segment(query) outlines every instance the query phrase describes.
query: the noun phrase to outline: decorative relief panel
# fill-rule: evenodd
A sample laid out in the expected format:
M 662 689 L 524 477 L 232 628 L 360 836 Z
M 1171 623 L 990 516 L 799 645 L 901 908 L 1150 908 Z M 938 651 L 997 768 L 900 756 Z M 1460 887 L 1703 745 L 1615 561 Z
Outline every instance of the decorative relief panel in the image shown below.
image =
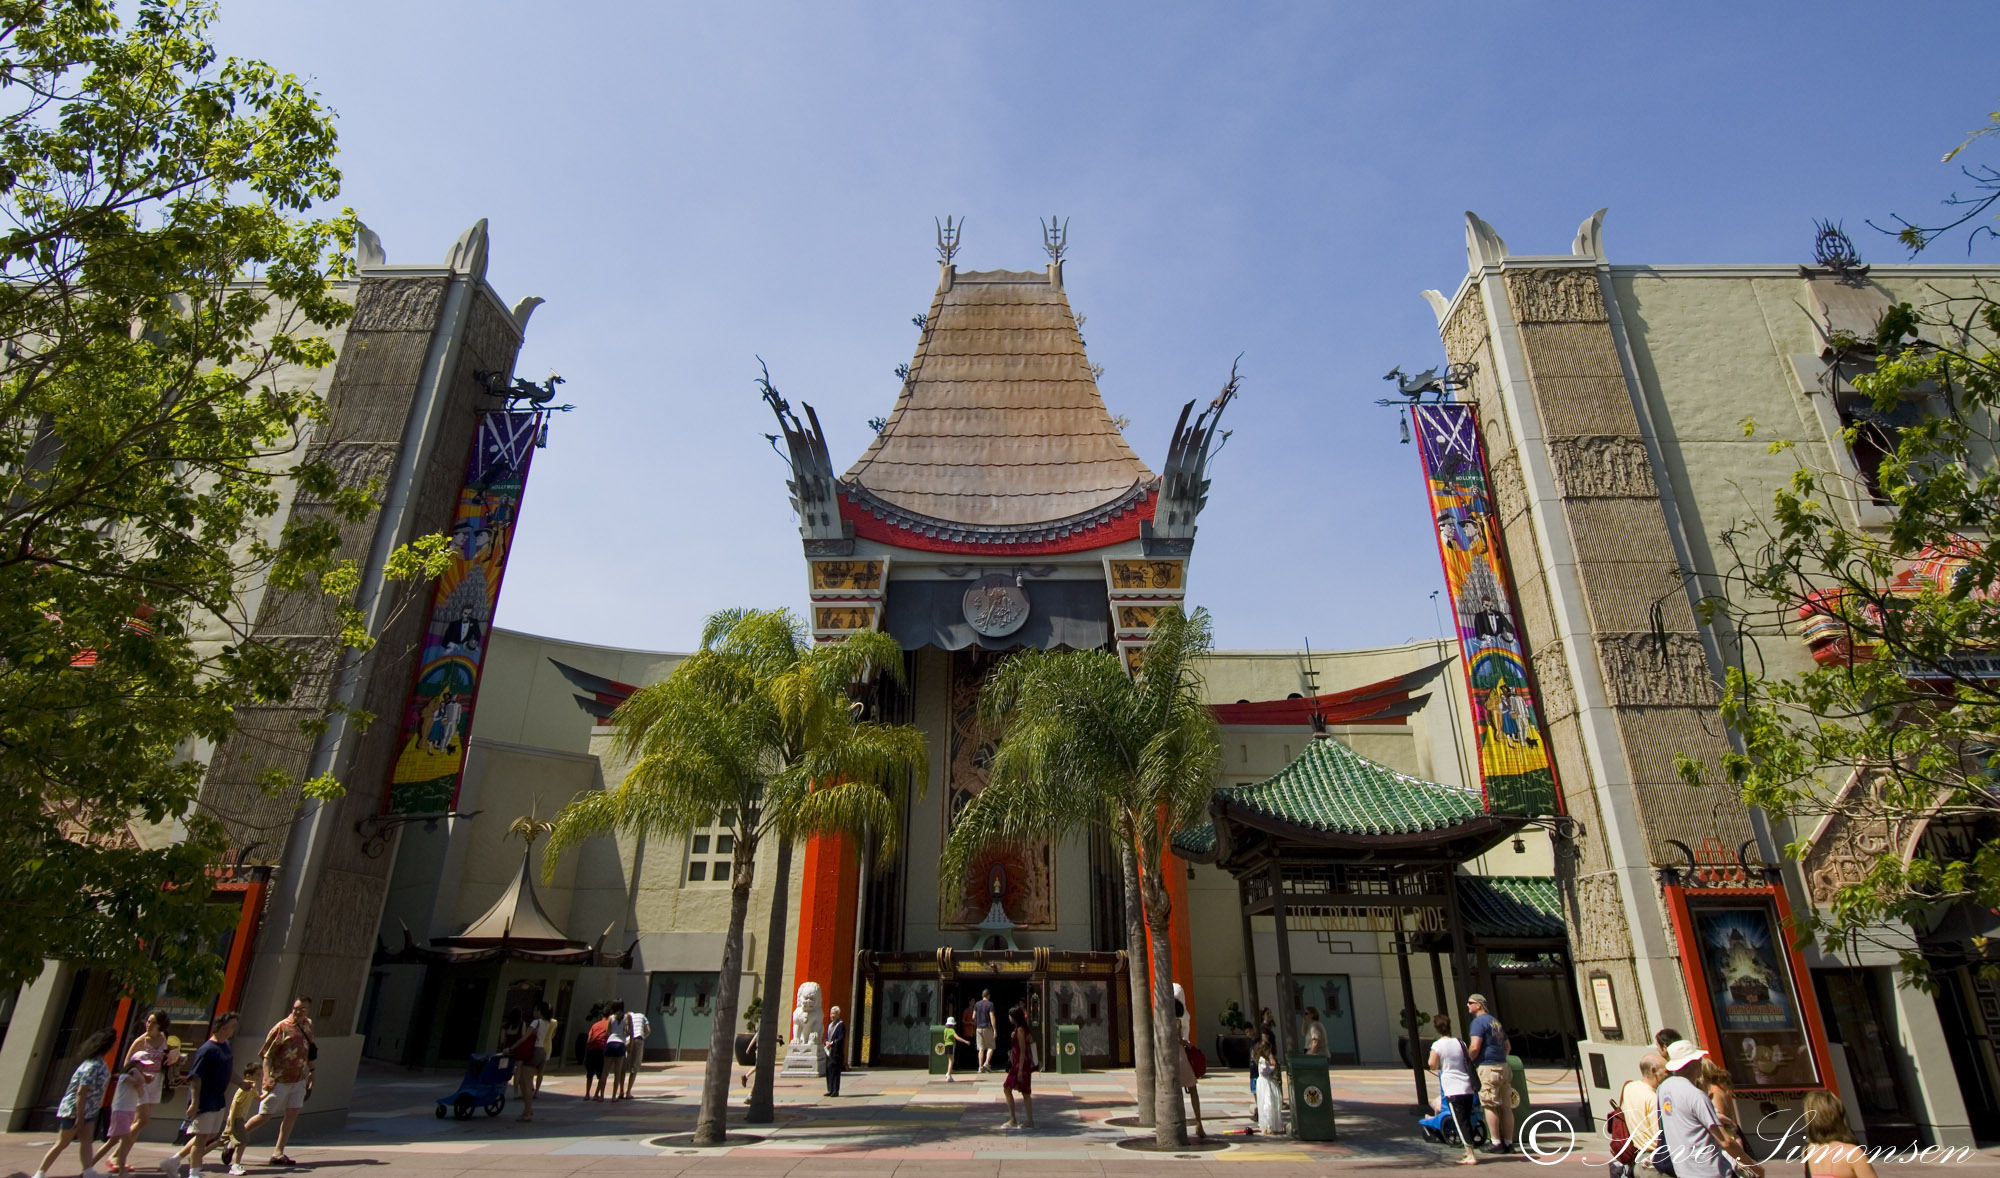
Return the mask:
M 879 560 L 823 560 L 809 562 L 810 588 L 816 591 L 866 591 L 879 590 L 882 586 L 884 562 Z
M 1483 300 L 1475 289 L 1466 296 L 1442 327 L 1440 334 L 1449 361 L 1454 365 L 1471 361 L 1486 341 L 1488 334 Z
M 1111 586 L 1114 593 L 1141 590 L 1182 590 L 1184 586 L 1185 563 L 1177 560 L 1111 560 L 1107 562 Z
M 1664 655 L 1653 633 L 1598 634 L 1597 639 L 1599 658 L 1611 704 L 1615 706 L 1667 705 L 1708 707 L 1718 702 L 1718 692 L 1700 639 L 1686 633 L 1668 634 Z
M 1658 489 L 1644 442 L 1637 437 L 1609 435 L 1551 437 L 1548 448 L 1559 494 L 1566 498 L 1605 498 L 1609 497 L 1658 498 Z
M 1576 268 L 1552 269 L 1508 269 L 1503 273 L 1517 323 L 1603 322 L 1607 319 L 1596 270 Z
M 1492 486 L 1497 512 L 1504 521 L 1527 509 L 1528 501 L 1518 453 L 1511 452 L 1491 463 Z M 1489 438 L 1489 453 L 1493 453 Z
M 364 280 L 357 298 L 356 312 L 351 321 L 350 331 L 432 331 L 436 324 L 447 280 L 441 277 L 432 278 Z
M 1575 941 L 1575 957 L 1578 962 L 1613 960 L 1631 957 L 1632 952 L 1630 933 L 1626 922 L 1618 879 L 1613 873 L 1577 877 L 1574 882 L 1575 907 L 1567 914 Z
M 1551 723 L 1573 714 L 1576 709 L 1575 696 L 1565 656 L 1564 643 L 1552 642 L 1533 651 L 1531 657 L 1544 715 Z

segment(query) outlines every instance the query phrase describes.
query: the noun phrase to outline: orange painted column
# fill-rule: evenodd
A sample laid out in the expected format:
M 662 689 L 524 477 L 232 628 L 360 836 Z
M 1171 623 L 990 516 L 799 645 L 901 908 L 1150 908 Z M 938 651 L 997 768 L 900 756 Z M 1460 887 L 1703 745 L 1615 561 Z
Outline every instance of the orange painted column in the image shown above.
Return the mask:
M 1169 923 L 1169 939 L 1172 958 L 1172 977 L 1182 987 L 1189 1018 L 1190 1037 L 1198 1041 L 1199 1036 L 1194 1029 L 1199 1025 L 1195 1020 L 1195 990 L 1193 982 L 1190 916 L 1188 898 L 1188 867 L 1184 861 L 1169 853 L 1164 858 L 1165 881 L 1171 904 Z
M 810 980 L 820 986 L 823 1012 L 839 1005 L 850 1016 L 853 1011 L 851 988 L 855 957 L 855 928 L 858 898 L 858 857 L 852 839 L 836 836 L 815 836 L 806 841 L 798 916 L 798 932 L 792 993 L 782 995 L 786 1019 L 795 1002 L 796 986 Z

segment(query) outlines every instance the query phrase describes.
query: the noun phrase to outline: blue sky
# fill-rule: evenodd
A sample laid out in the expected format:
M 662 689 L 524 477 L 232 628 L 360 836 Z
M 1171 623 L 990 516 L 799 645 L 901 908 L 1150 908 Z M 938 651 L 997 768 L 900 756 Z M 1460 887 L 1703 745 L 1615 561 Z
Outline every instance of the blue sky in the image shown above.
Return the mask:
M 1157 469 L 1181 403 L 1213 396 L 1240 351 L 1245 380 L 1197 542 L 1191 597 L 1212 610 L 1221 647 L 1343 649 L 1433 636 L 1440 574 L 1413 448 L 1399 445 L 1381 374 L 1442 359 L 1423 287 L 1453 291 L 1465 271 L 1462 211 L 1477 210 L 1521 253 L 1565 252 L 1579 220 L 1607 205 L 1606 248 L 1613 262 L 1796 262 L 1810 256 L 1813 218 L 1843 219 L 1871 260 L 1902 256 L 1861 221 L 1931 213 L 1959 176 L 1938 158 L 1998 104 L 1985 4 L 736 4 L 224 1 L 221 46 L 307 77 L 339 115 L 346 196 L 397 261 L 433 260 L 477 217 L 491 218 L 491 280 L 506 299 L 542 295 L 517 371 L 534 379 L 558 369 L 575 403 L 536 460 L 497 624 L 613 646 L 685 650 L 707 612 L 730 605 L 803 605 L 801 552 L 753 380 L 761 354 L 785 395 L 816 406 L 843 469 L 890 406 L 936 282 L 932 217 L 965 216 L 964 268 L 1039 268 L 1039 216 L 1070 218 L 1068 285 L 1112 412 L 1131 417 L 1130 442 Z

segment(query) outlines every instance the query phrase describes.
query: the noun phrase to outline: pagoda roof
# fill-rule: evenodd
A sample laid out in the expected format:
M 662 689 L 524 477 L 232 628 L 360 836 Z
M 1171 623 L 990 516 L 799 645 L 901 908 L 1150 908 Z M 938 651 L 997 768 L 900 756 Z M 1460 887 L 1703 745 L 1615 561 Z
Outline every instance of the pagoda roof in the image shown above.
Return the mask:
M 1061 281 L 1059 262 L 1042 271 L 964 271 L 945 265 L 905 384 L 882 430 L 842 479 L 843 515 L 866 514 L 908 531 L 975 545 L 1008 541 L 989 532 L 1027 531 L 1044 540 L 1097 531 L 1115 518 L 1148 515 L 1155 475 L 1131 449 L 1103 403 Z M 979 534 L 958 535 L 952 524 L 969 525 Z
M 589 950 L 588 944 L 568 938 L 543 909 L 533 887 L 530 872 L 530 852 L 524 852 L 520 868 L 511 884 L 492 907 L 456 936 L 437 939 L 438 946 L 469 949 L 490 948 L 506 945 L 527 950 Z
M 1476 936 L 1488 940 L 1508 939 L 1513 940 L 1564 939 L 1567 935 L 1558 887 L 1554 877 L 1516 876 L 1489 876 L 1466 874 L 1455 878 L 1458 900 L 1467 929 Z
M 1396 850 L 1463 860 L 1489 847 L 1519 827 L 1522 820 L 1487 813 L 1480 789 L 1435 783 L 1393 770 L 1328 737 L 1313 739 L 1285 769 L 1261 782 L 1217 790 L 1210 806 L 1210 822 L 1178 832 L 1172 841 L 1177 852 L 1199 861 L 1228 861 L 1260 844 L 1306 850 Z

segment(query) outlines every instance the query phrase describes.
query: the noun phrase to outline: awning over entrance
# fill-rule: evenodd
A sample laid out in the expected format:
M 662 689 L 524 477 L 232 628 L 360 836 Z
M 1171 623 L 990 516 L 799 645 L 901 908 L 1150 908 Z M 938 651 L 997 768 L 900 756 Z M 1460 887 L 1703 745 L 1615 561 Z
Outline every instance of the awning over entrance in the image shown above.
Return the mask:
M 530 852 L 526 852 L 515 878 L 496 903 L 459 935 L 437 938 L 426 944 L 417 944 L 405 927 L 403 947 L 393 950 L 378 946 L 376 962 L 422 961 L 449 964 L 470 964 L 504 957 L 554 964 L 630 964 L 631 948 L 620 954 L 606 954 L 601 941 L 596 945 L 568 938 L 542 908 L 531 881 Z

